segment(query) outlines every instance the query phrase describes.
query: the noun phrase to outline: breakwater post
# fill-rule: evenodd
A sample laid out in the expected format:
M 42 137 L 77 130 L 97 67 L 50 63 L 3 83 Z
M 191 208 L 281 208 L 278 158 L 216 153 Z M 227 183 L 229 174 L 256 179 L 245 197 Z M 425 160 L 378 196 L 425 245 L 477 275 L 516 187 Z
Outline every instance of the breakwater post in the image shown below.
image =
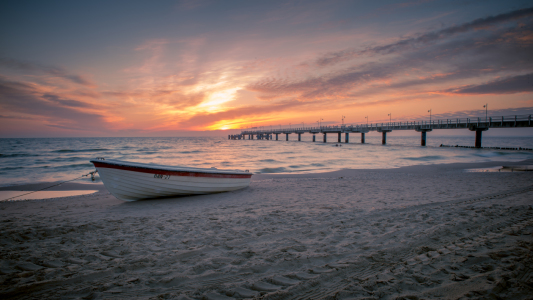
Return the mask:
M 349 134 L 347 131 L 345 134 L 345 143 L 349 143 Z

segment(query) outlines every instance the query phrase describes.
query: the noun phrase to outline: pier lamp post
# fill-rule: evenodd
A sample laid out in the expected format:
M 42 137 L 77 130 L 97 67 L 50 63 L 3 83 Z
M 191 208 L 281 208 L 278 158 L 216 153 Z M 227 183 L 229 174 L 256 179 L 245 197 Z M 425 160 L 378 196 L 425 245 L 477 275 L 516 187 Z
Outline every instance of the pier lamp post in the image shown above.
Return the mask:
M 321 117 L 320 122 L 320 128 L 321 126 L 321 122 L 323 119 Z
M 367 128 L 368 126 L 368 116 L 364 117 L 367 119 Z
M 390 118 L 389 126 L 391 126 L 391 122 L 392 124 L 391 119 L 391 113 L 388 114 L 388 115 Z
M 342 116 L 341 123 L 342 127 L 344 124 L 344 122 L 343 122 L 345 118 L 345 116 Z
M 488 104 L 486 104 L 482 107 L 486 108 L 486 123 L 488 119 Z
M 432 109 L 429 109 L 428 111 L 430 114 L 430 126 L 431 124 L 431 117 Z

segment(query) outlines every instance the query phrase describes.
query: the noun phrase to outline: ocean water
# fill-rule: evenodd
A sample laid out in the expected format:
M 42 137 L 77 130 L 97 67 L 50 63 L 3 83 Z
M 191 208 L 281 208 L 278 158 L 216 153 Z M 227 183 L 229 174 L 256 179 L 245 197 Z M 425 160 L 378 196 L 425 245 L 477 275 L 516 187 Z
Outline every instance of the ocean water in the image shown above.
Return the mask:
M 474 145 L 473 137 L 428 136 L 428 146 L 420 147 L 420 136 L 387 136 L 387 145 L 381 145 L 381 135 L 366 134 L 366 144 L 360 144 L 360 134 L 350 134 L 350 143 L 335 147 L 337 136 L 332 134 L 328 136 L 329 143 L 321 143 L 322 135 L 317 135 L 317 142 L 313 143 L 311 134 L 302 135 L 302 142 L 297 142 L 297 135 L 292 134 L 288 142 L 282 134 L 279 141 L 267 140 L 229 140 L 225 138 L 48 138 L 0 139 L 0 186 L 6 186 L 29 183 L 62 181 L 72 179 L 95 170 L 89 159 L 97 157 L 177 166 L 214 167 L 221 169 L 241 169 L 256 173 L 283 173 L 287 172 L 306 173 L 331 171 L 347 168 L 362 169 L 395 168 L 405 166 L 462 162 L 507 161 L 517 161 L 533 158 L 533 151 L 519 151 L 439 147 L 440 144 L 451 145 Z M 533 148 L 533 137 L 489 137 L 483 139 L 483 146 L 512 147 L 520 147 Z M 90 177 L 85 177 L 78 182 L 90 182 Z

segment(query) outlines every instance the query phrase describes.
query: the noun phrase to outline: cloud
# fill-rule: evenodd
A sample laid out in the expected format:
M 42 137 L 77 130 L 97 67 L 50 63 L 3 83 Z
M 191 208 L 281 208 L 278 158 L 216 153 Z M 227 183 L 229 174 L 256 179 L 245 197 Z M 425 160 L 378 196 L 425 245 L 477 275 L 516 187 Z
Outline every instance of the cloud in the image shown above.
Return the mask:
M 286 97 L 295 97 L 303 101 L 334 97 L 338 99 L 360 95 L 382 94 L 387 90 L 398 92 L 416 88 L 416 93 L 429 92 L 437 92 L 442 89 L 442 85 L 456 86 L 459 81 L 477 85 L 481 79 L 499 78 L 533 70 L 533 43 L 529 42 L 533 39 L 533 23 L 529 22 L 519 27 L 501 28 L 469 36 L 442 40 L 437 44 L 412 50 L 401 55 L 386 56 L 376 60 L 347 66 L 319 75 L 302 79 L 274 78 L 267 78 L 248 85 L 247 89 L 260 93 L 259 98 L 271 101 Z M 521 83 L 514 82 L 516 88 L 519 83 L 525 89 L 523 77 Z M 510 87 L 511 82 L 501 83 Z M 470 23 L 480 24 L 484 23 L 479 21 Z
M 91 86 L 95 85 L 92 82 L 80 75 L 70 74 L 62 68 L 54 66 L 48 66 L 30 62 L 13 59 L 4 58 L 0 58 L 0 67 L 3 67 L 15 70 L 30 72 L 40 72 L 57 77 L 63 78 L 69 81 L 80 85 L 87 86 Z
M 44 94 L 43 93 L 42 98 L 46 99 L 51 102 L 56 103 L 62 106 L 72 107 L 77 108 L 75 107 L 82 108 L 96 108 L 96 106 L 95 105 L 80 101 L 69 99 L 64 99 L 58 96 L 59 95 L 48 94 Z
M 316 59 L 315 63 L 319 66 L 327 66 L 339 63 L 361 55 L 376 54 L 388 54 L 402 50 L 411 49 L 418 46 L 422 46 L 457 34 L 480 29 L 506 22 L 514 21 L 519 19 L 533 16 L 533 7 L 488 17 L 476 19 L 476 20 L 436 31 L 424 33 L 416 37 L 412 37 L 388 44 L 369 48 L 362 50 L 349 49 L 345 50 L 328 53 Z
M 43 125 L 52 126 L 62 126 L 69 129 L 84 130 L 88 128 L 97 129 L 104 129 L 106 123 L 103 115 L 79 109 L 95 108 L 94 106 L 77 100 L 65 99 L 61 96 L 43 92 L 39 87 L 27 83 L 10 81 L 0 78 L 0 108 L 4 111 L 8 111 L 12 113 L 35 116 L 45 121 Z
M 459 94 L 510 94 L 528 92 L 533 92 L 533 73 L 523 75 L 515 76 L 499 80 L 492 81 L 485 84 L 475 85 L 471 85 L 464 87 L 453 89 L 447 91 Z
M 34 118 L 18 116 L 12 116 L 0 115 L 0 119 L 5 119 L 22 120 L 35 120 Z
M 433 114 L 434 120 L 439 120 L 468 118 L 472 118 L 485 117 L 486 109 L 480 109 L 478 110 L 469 110 L 450 112 L 438 114 Z M 490 109 L 490 103 L 489 105 L 488 116 L 490 117 L 497 118 L 502 116 L 507 117 L 518 115 L 533 115 L 533 107 L 506 108 L 504 109 Z M 425 115 L 424 117 L 418 117 L 425 119 Z

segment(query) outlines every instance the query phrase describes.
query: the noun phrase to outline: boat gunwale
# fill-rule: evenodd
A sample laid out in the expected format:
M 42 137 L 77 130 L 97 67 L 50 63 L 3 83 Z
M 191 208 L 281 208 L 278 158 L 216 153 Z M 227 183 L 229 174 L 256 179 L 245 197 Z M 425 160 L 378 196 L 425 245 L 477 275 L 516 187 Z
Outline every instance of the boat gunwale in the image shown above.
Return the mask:
M 176 167 L 170 166 L 170 168 L 162 165 L 150 165 L 141 163 L 112 160 L 103 160 L 93 159 L 89 161 L 93 163 L 96 168 L 100 167 L 118 169 L 144 173 L 178 176 L 207 177 L 239 178 L 251 178 L 252 174 L 248 172 L 235 170 L 227 170 L 212 169 L 214 170 L 197 168 L 181 167 Z

